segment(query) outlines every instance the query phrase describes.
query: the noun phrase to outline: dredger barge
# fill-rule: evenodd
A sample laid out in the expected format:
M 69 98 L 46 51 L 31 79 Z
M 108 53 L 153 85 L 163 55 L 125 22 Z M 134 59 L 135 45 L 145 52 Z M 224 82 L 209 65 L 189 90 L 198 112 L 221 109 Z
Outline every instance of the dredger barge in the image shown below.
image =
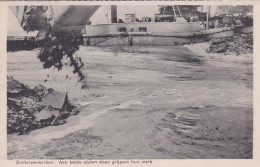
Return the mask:
M 200 20 L 187 22 L 183 16 L 180 9 L 172 6 L 173 14 L 174 15 L 166 16 L 174 18 L 170 22 L 166 21 L 160 22 L 153 21 L 145 22 L 137 22 L 135 14 L 126 14 L 125 22 L 117 22 L 117 7 L 112 5 L 111 8 L 111 24 L 104 24 L 92 25 L 88 23 L 93 14 L 98 10 L 100 6 L 49 6 L 49 10 L 46 12 L 52 17 L 51 24 L 53 30 L 60 32 L 67 32 L 82 33 L 84 38 L 84 44 L 92 46 L 105 46 L 128 45 L 140 45 L 163 46 L 169 46 L 187 44 L 208 41 L 213 38 L 232 37 L 236 32 L 251 33 L 253 30 L 252 26 L 238 26 L 234 25 L 225 27 L 209 29 L 208 26 L 209 15 L 207 11 L 207 22 L 203 22 L 205 26 L 202 29 Z M 16 6 L 18 7 L 10 7 L 10 8 L 17 18 L 20 24 L 23 25 L 23 13 L 26 7 Z M 164 13 L 160 12 L 162 16 Z M 179 14 L 176 14 L 178 10 Z M 9 39 L 13 39 L 10 36 Z M 166 8 L 165 6 L 163 12 Z

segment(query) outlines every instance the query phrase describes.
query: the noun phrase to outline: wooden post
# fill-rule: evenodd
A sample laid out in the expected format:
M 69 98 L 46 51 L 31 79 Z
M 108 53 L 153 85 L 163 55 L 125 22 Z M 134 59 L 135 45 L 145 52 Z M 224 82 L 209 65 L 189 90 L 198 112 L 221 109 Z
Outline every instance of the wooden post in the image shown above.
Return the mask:
M 87 37 L 87 46 L 91 45 L 90 44 L 90 37 Z
M 133 39 L 132 35 L 129 35 L 128 39 L 129 37 L 129 45 L 132 46 L 133 46 L 133 41 L 132 37 Z

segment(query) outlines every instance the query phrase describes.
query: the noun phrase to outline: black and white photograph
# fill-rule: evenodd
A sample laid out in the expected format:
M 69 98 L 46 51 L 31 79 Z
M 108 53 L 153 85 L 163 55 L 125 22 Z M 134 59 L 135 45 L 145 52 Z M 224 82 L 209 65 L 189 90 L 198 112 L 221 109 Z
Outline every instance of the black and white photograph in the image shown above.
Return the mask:
M 253 71 L 254 49 L 253 44 L 254 14 L 253 5 L 206 5 L 202 3 L 197 5 L 180 5 L 176 3 L 147 5 L 123 5 L 115 3 L 111 4 L 83 5 L 7 5 L 7 35 L 6 39 L 7 65 L 7 115 L 7 160 L 21 159 L 25 160 L 42 159 L 60 160 L 64 159 L 77 160 L 123 160 L 136 159 L 140 160 L 171 159 L 253 159 Z

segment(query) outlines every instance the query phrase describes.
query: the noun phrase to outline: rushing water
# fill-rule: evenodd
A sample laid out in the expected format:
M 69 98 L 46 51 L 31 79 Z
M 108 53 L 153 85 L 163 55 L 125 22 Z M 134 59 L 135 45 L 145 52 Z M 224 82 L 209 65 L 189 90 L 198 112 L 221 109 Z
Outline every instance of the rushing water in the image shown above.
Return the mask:
M 20 81 L 32 86 L 40 84 L 62 91 L 68 91 L 70 101 L 80 106 L 80 114 L 69 118 L 66 124 L 36 130 L 27 135 L 8 135 L 8 158 L 15 158 L 32 159 L 36 158 L 55 159 L 59 158 L 78 159 L 98 159 L 157 158 L 252 158 L 252 134 L 253 124 L 252 93 L 253 59 L 252 55 L 232 56 L 196 54 L 181 46 L 171 47 L 134 47 L 98 48 L 82 46 L 76 54 L 81 57 L 85 65 L 83 69 L 84 74 L 88 76 L 87 82 L 88 88 L 83 91 L 77 83 L 77 76 L 72 75 L 70 68 L 64 68 L 61 72 L 54 69 L 42 69 L 41 63 L 37 58 L 38 50 L 14 52 L 8 52 L 8 74 L 13 76 Z

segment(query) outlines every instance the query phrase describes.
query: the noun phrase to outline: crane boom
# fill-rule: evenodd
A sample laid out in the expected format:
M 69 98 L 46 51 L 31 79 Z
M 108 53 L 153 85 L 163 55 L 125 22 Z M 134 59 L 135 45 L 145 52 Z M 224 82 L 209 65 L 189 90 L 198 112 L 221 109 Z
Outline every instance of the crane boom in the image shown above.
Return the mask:
M 84 27 L 93 14 L 95 13 L 100 6 L 48 6 L 48 13 L 51 15 L 52 19 L 50 23 L 52 27 L 53 31 L 60 32 L 74 32 L 79 33 Z M 24 14 L 26 10 L 27 6 L 11 6 L 10 8 L 18 20 L 18 21 L 22 26 Z

